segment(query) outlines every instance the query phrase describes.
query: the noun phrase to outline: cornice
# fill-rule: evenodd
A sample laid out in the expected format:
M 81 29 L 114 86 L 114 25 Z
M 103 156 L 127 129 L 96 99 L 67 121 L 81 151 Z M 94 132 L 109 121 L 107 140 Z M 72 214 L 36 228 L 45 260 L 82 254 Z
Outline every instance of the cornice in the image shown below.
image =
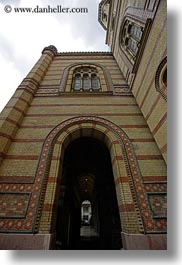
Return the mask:
M 86 56 L 91 55 L 91 56 L 96 55 L 98 55 L 96 56 L 101 55 L 111 55 L 113 56 L 112 52 L 102 51 L 84 51 L 80 52 L 63 52 L 57 53 L 57 56 L 63 56 L 67 55 L 65 56 L 69 55 L 67 56 L 72 55 L 77 56 L 84 55 L 88 55 Z

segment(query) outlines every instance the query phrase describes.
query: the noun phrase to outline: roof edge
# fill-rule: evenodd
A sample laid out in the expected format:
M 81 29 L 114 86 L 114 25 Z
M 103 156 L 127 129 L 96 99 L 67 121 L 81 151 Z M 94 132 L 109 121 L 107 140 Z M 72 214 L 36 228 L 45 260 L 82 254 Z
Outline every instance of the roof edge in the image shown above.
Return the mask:
M 82 51 L 80 52 L 58 52 L 57 55 L 113 55 L 112 52 L 108 51 L 92 51 L 94 52 L 90 51 L 91 52 L 87 51 Z

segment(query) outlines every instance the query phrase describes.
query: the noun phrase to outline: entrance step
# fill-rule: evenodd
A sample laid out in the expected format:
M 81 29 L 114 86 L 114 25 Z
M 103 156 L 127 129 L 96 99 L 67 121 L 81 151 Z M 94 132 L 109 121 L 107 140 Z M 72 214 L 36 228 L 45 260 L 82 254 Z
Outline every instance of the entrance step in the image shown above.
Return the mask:
M 98 234 L 93 227 L 89 226 L 82 226 L 80 232 L 80 236 L 83 237 L 97 237 L 98 235 Z

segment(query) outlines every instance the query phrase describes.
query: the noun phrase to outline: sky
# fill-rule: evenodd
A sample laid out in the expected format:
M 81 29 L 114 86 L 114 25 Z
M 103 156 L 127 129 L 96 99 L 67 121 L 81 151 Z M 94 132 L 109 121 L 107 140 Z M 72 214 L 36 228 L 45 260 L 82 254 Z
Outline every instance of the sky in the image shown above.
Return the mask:
M 56 46 L 58 52 L 73 51 L 108 51 L 109 47 L 105 43 L 105 32 L 98 21 L 98 5 L 101 0 L 0 0 L 0 113 L 13 94 L 18 86 L 34 65 L 39 58 L 44 47 L 51 45 Z M 13 8 L 24 7 L 36 8 L 38 6 L 42 8 L 48 7 L 48 5 L 53 8 L 59 5 L 63 8 L 87 8 L 89 13 L 79 13 L 75 14 L 61 13 L 15 13 Z M 6 13 L 4 9 L 6 5 L 10 5 L 12 9 L 11 13 Z

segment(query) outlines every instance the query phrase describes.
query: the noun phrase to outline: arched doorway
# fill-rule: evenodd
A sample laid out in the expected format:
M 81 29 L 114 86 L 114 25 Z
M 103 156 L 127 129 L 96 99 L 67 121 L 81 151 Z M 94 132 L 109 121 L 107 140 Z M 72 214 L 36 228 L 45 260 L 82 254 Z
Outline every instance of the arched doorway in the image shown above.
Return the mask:
M 86 200 L 84 200 L 81 205 L 81 227 L 86 226 L 91 226 L 92 224 L 92 205 L 90 201 Z M 84 176 L 84 181 L 86 185 L 85 185 L 86 187 L 84 188 L 87 188 L 88 179 L 87 175 L 85 178 Z M 84 191 L 87 192 L 87 189 Z
M 62 213 L 57 208 L 63 206 L 66 196 L 66 185 L 64 185 L 65 174 L 63 170 L 64 164 L 64 159 L 69 146 L 75 141 L 86 137 L 98 140 L 106 149 L 110 156 L 111 166 L 114 177 L 114 184 L 116 191 L 122 230 L 123 248 L 128 250 L 129 239 L 134 238 L 134 234 L 144 233 L 144 221 L 146 220 L 141 218 L 141 211 L 149 208 L 146 195 L 144 191 L 144 185 L 141 180 L 141 175 L 131 141 L 123 130 L 112 122 L 99 117 L 89 116 L 76 117 L 71 118 L 59 124 L 49 133 L 44 142 L 37 168 L 35 182 L 36 186 L 36 190 L 40 189 L 39 196 L 36 195 L 38 202 L 33 229 L 34 233 L 39 233 L 48 234 L 49 246 L 50 249 L 55 249 L 57 231 L 56 226 L 57 214 Z M 152 221 L 152 217 L 148 214 L 146 221 Z M 105 158 L 105 154 L 100 156 Z M 78 230 L 74 230 L 79 235 Z M 80 217 L 80 209 L 79 214 Z
M 65 151 L 61 175 L 62 175 L 61 185 L 65 186 L 64 197 L 61 194 L 57 210 L 56 234 L 57 248 L 64 249 L 121 249 L 121 226 L 113 174 L 112 169 L 110 153 L 107 147 L 102 141 L 89 137 L 81 137 L 71 142 L 67 147 Z M 92 212 L 91 216 L 85 214 L 84 221 L 82 217 L 82 203 L 85 202 L 90 202 L 91 211 L 88 209 L 89 212 Z M 85 206 L 89 208 L 89 203 Z

